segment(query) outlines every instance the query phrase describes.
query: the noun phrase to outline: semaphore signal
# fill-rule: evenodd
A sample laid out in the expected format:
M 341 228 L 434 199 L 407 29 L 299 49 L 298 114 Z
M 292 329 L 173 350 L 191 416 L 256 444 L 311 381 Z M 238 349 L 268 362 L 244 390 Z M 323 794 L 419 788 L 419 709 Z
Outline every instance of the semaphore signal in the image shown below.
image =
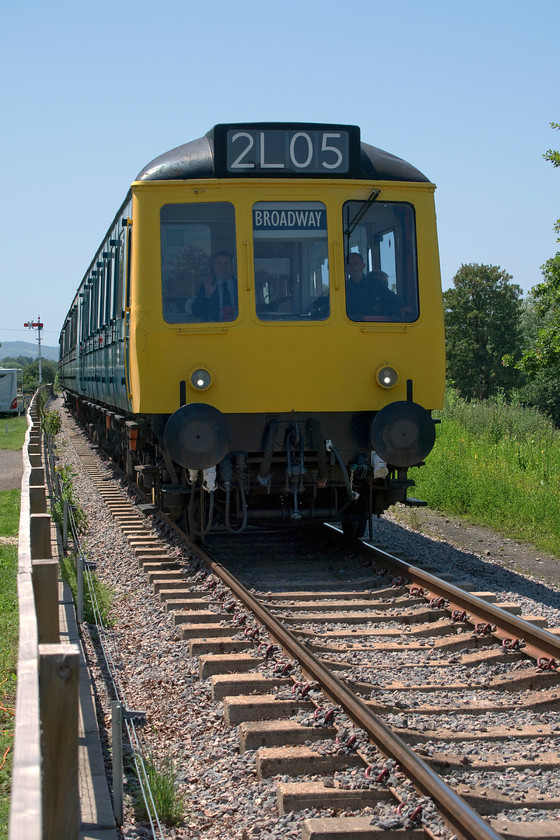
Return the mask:
M 42 371 L 41 348 L 41 332 L 44 326 L 41 320 L 39 315 L 37 321 L 29 321 L 24 323 L 24 327 L 37 330 L 38 352 L 38 377 L 39 385 L 42 384 Z

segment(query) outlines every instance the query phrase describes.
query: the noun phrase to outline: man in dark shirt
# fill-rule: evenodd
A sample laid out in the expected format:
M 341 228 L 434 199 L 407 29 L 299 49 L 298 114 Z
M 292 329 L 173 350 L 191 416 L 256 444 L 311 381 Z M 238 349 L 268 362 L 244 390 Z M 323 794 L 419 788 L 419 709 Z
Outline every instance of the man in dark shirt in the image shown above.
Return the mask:
M 386 273 L 380 270 L 374 270 L 366 276 L 364 272 L 365 264 L 360 254 L 356 252 L 351 252 L 346 259 L 348 275 L 346 285 L 346 305 L 348 318 L 354 321 L 394 321 L 400 319 L 402 301 L 388 288 L 388 277 Z
M 367 275 L 367 281 L 369 285 L 370 295 L 370 303 L 369 310 L 365 317 L 370 316 L 384 320 L 399 320 L 403 304 L 400 298 L 388 288 L 388 275 L 384 272 L 380 270 L 374 270 Z
M 192 304 L 192 313 L 197 317 L 207 321 L 233 321 L 238 315 L 237 298 L 237 282 L 233 275 L 233 260 L 228 251 L 218 251 L 212 259 L 211 271 L 199 289 L 197 295 Z
M 354 321 L 362 321 L 368 309 L 369 299 L 369 286 L 364 272 L 365 264 L 360 254 L 356 252 L 351 252 L 347 257 L 346 262 L 348 275 L 346 285 L 346 304 L 347 314 L 350 319 Z

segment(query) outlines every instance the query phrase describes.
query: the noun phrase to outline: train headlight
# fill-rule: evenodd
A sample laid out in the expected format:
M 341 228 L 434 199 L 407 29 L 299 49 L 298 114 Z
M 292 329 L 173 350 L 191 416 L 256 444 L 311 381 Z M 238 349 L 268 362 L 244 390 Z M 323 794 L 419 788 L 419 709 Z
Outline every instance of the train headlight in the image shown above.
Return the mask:
M 389 389 L 395 386 L 398 380 L 398 373 L 394 368 L 388 365 L 380 367 L 376 374 L 376 381 L 383 389 Z
M 209 371 L 203 368 L 198 368 L 192 372 L 190 378 L 191 385 L 197 390 L 202 391 L 210 387 L 212 383 L 212 377 Z

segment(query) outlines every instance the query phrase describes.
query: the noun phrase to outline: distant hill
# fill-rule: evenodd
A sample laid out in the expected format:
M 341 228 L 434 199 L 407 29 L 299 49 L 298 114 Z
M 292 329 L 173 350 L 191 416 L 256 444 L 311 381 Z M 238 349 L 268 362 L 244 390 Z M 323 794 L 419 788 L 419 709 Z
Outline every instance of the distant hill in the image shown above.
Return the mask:
M 16 358 L 19 356 L 29 357 L 33 360 L 38 357 L 38 342 L 8 341 L 2 341 L 0 348 L 0 364 L 4 358 Z M 58 346 L 48 346 L 41 343 L 41 354 L 42 358 L 49 359 L 54 361 L 58 360 L 59 349 Z

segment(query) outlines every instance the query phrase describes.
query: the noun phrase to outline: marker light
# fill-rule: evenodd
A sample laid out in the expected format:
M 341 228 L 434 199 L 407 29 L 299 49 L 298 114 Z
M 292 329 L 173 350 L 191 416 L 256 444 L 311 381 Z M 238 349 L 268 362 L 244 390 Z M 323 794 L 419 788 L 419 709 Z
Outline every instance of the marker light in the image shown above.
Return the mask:
M 395 386 L 398 380 L 398 375 L 396 371 L 393 367 L 387 365 L 382 367 L 377 371 L 376 378 L 378 384 L 385 389 L 389 389 Z
M 209 371 L 203 368 L 199 368 L 191 373 L 190 379 L 191 385 L 198 390 L 205 390 L 212 384 L 212 377 Z

